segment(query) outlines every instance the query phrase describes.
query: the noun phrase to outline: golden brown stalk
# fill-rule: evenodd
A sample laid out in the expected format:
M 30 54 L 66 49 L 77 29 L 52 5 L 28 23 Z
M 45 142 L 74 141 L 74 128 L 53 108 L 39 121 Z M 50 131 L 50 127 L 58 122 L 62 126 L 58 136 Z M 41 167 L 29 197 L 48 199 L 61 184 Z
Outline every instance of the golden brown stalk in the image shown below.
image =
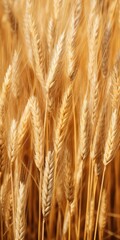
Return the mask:
M 59 62 L 60 62 L 61 55 L 63 50 L 63 46 L 65 34 L 64 31 L 60 36 L 58 40 L 57 44 L 54 49 L 52 57 L 50 64 L 48 73 L 47 77 L 46 88 L 47 98 L 47 102 L 48 106 L 52 104 L 51 103 L 53 96 L 54 90 L 56 86 L 55 76 Z
M 43 164 L 44 156 L 44 138 L 43 129 L 43 125 L 41 117 L 40 108 L 39 110 L 39 105 L 38 101 L 36 97 L 32 96 L 30 99 L 30 108 L 32 119 L 31 117 L 33 131 L 34 145 L 34 157 L 35 163 L 37 167 L 39 170 L 40 172 L 41 168 L 42 164 Z
M 54 180 L 54 160 L 53 156 L 54 152 L 51 153 L 49 150 L 47 157 L 46 158 L 44 174 L 43 180 L 42 197 L 42 211 L 44 219 L 48 216 L 50 211 L 51 205 L 52 196 Z
M 68 28 L 67 42 L 66 48 L 68 57 L 68 75 L 72 81 L 75 76 L 76 70 L 76 68 L 75 64 L 76 66 L 75 51 L 75 44 L 76 36 L 79 24 L 80 17 L 81 11 L 81 0 L 76 0 L 75 4 L 75 8 L 73 10 L 72 17 L 70 23 L 69 30 Z
M 24 185 L 21 181 L 20 183 L 19 190 L 17 200 L 17 204 L 16 213 L 15 218 L 16 216 L 15 232 L 15 240 L 24 240 L 25 236 L 25 183 Z
M 68 149 L 66 149 L 65 156 L 65 184 L 64 182 L 65 192 L 66 198 L 70 205 L 73 201 L 74 197 L 74 188 L 73 175 L 73 171 L 71 159 L 70 153 L 69 153 Z
M 103 233 L 105 228 L 106 222 L 106 213 L 107 207 L 106 196 L 106 192 L 104 188 L 102 195 L 101 202 L 100 210 L 99 221 L 99 235 L 102 237 L 100 239 L 104 238 L 103 237 Z
M 67 130 L 70 117 L 71 113 L 72 99 L 72 89 L 73 85 L 71 84 L 70 84 L 63 97 L 63 99 L 60 109 L 60 113 L 56 128 L 55 135 L 55 146 L 54 144 L 55 152 L 55 153 L 57 157 L 60 152 L 63 146 L 63 145 L 66 135 Z

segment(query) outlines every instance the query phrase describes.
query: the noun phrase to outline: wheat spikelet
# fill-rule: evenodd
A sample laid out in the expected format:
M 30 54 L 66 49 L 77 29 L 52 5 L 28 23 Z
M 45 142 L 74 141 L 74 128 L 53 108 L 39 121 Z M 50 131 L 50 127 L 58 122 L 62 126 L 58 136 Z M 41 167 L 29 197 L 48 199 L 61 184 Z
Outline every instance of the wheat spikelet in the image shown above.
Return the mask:
M 92 27 L 93 27 L 94 17 L 97 9 L 98 1 L 94 0 L 92 1 L 90 1 L 90 11 L 88 19 L 88 30 L 87 28 L 88 32 L 88 38 L 91 37 Z
M 50 57 L 51 55 L 51 53 L 53 49 L 53 45 L 54 41 L 53 42 L 54 38 L 54 22 L 52 18 L 50 18 L 48 25 L 47 40 L 49 55 Z
M 52 196 L 53 187 L 54 181 L 53 183 L 54 173 L 54 161 L 53 154 L 55 153 L 51 153 L 49 150 L 47 157 L 46 156 L 45 167 L 43 180 L 42 197 L 42 210 L 43 216 L 45 219 L 48 215 L 50 211 L 51 206 L 51 202 Z
M 90 209 L 88 213 L 86 223 L 87 221 L 87 231 L 88 233 L 92 231 L 93 231 L 94 225 L 94 202 L 93 198 L 90 202 Z
M 16 218 L 15 231 L 15 240 L 23 240 L 25 236 L 25 183 L 24 185 L 21 181 L 20 183 L 19 190 L 17 200 Z
M 60 59 L 63 49 L 63 46 L 65 34 L 64 31 L 60 36 L 53 52 L 52 58 L 50 64 L 48 73 L 47 78 L 46 87 L 46 91 L 48 100 L 48 104 L 49 102 L 52 97 L 52 96 L 55 86 L 56 81 L 55 80 L 55 76 L 57 69 Z
M 104 37 L 103 35 L 102 50 L 102 70 L 103 78 L 106 78 L 108 73 L 108 66 L 109 50 L 110 41 L 111 33 L 111 24 L 109 21 L 107 25 L 105 28 Z
M 98 108 L 99 100 L 99 94 L 100 96 L 99 91 L 100 91 L 99 88 L 98 75 L 97 77 L 96 69 L 92 80 L 91 93 L 90 92 L 91 98 L 91 102 L 92 106 L 90 107 L 92 107 L 91 120 L 91 121 L 93 128 L 96 123 L 98 111 L 97 112 Z
M 88 123 L 89 119 L 88 102 L 87 97 L 86 95 L 84 98 L 82 109 L 80 115 L 80 141 L 79 145 L 80 144 L 78 152 L 78 154 L 82 160 L 85 160 L 88 154 L 89 150 L 89 127 Z
M 115 149 L 117 146 L 117 138 L 116 140 L 117 134 L 117 130 L 118 116 L 118 112 L 119 111 L 115 110 L 114 111 L 112 114 L 110 122 L 109 130 L 105 145 L 105 150 L 103 158 L 103 162 L 105 166 L 111 162 L 114 156 L 115 150 Z
M 92 81 L 92 79 L 94 75 L 94 69 L 96 65 L 97 59 L 97 53 L 98 37 L 99 31 L 100 21 L 100 17 L 99 15 L 95 15 L 95 20 L 93 26 L 92 33 L 91 31 L 91 36 L 89 40 L 89 54 L 88 69 L 88 77 L 89 81 Z
M 39 80 L 42 87 L 44 90 L 44 71 L 43 54 L 42 45 L 39 37 L 38 36 L 35 24 L 32 19 L 32 16 L 29 21 L 29 26 L 31 41 L 31 48 L 33 52 L 33 63 L 35 71 L 35 73 L 38 79 Z
M 75 203 L 74 200 L 70 206 L 70 211 L 68 208 L 66 213 L 65 216 L 63 226 L 63 234 L 64 236 L 67 232 L 69 224 L 69 220 L 72 215 L 74 214 L 75 208 Z
M 5 135 L 4 128 L 3 124 L 0 124 L 0 176 L 4 171 L 4 170 L 7 158 L 6 157 L 6 152 L 5 139 Z
M 7 197 L 5 205 L 5 216 L 4 214 L 5 218 L 5 223 L 7 228 L 9 228 L 12 223 L 13 217 L 13 200 L 12 195 L 10 191 L 7 192 Z
M 82 181 L 84 166 L 85 166 L 84 161 L 85 160 L 81 160 L 81 161 L 77 163 L 76 172 L 75 170 L 74 177 L 74 201 L 76 201 L 80 190 L 80 185 L 81 187 L 80 182 Z
M 17 19 L 16 19 L 12 9 L 12 3 L 11 5 L 10 1 L 6 0 L 2 0 L 3 5 L 5 13 L 10 24 L 11 28 L 11 29 L 14 33 L 18 28 L 18 24 Z
M 7 173 L 2 184 L 0 188 L 0 199 L 1 207 L 1 211 L 3 215 L 5 214 L 5 210 L 6 200 L 6 196 L 9 191 L 10 187 L 10 175 L 8 174 Z
M 70 27 L 68 31 L 67 42 L 67 49 L 66 47 L 68 58 L 68 77 L 69 75 L 70 79 L 73 79 L 75 76 L 75 70 L 76 72 L 75 65 L 75 40 L 78 27 L 79 23 L 80 16 L 81 12 L 81 0 L 77 0 L 75 3 L 75 8 L 72 14 L 71 22 Z
M 106 196 L 106 192 L 104 188 L 102 195 L 101 204 L 100 210 L 99 221 L 99 230 L 103 232 L 105 228 L 106 222 L 106 213 L 107 207 Z
M 54 0 L 54 16 L 57 21 L 60 13 L 60 12 L 63 0 Z
M 0 97 L 0 116 L 3 117 L 1 116 L 5 113 L 3 113 L 5 105 L 6 105 L 6 101 L 9 94 L 11 83 L 12 68 L 11 65 L 10 65 L 7 70 L 4 80 L 2 87 L 2 91 Z
M 98 120 L 95 133 L 94 135 L 91 151 L 91 159 L 96 160 L 100 157 L 101 152 L 100 143 L 102 140 L 104 136 L 104 132 L 102 131 L 104 131 L 105 117 L 105 113 L 106 107 L 104 106 L 101 110 L 100 115 L 98 119 Z
M 30 23 L 31 9 L 31 0 L 26 0 L 25 16 L 24 17 L 24 29 L 25 39 L 24 37 L 25 41 L 26 49 L 27 53 L 28 61 L 31 67 L 32 66 L 33 68 L 33 52 L 31 46 L 31 40 L 29 28 Z
M 26 105 L 23 113 L 22 114 L 21 118 L 19 122 L 18 129 L 18 135 L 17 139 L 18 143 L 17 141 L 18 148 L 18 152 L 19 152 L 23 145 L 26 134 L 28 130 L 29 125 L 28 122 L 29 124 L 30 112 L 30 99 L 29 99 Z
M 112 75 L 112 105 L 113 109 L 118 108 L 120 104 L 120 77 L 118 67 L 120 66 L 116 67 L 118 66 L 114 66 L 114 69 Z
M 36 97 L 32 96 L 30 99 L 30 109 L 32 117 L 31 119 L 32 123 L 34 139 L 34 157 L 35 163 L 37 167 L 39 170 L 39 172 L 43 163 L 44 155 L 44 147 L 43 130 L 43 125 L 41 117 L 40 108 L 39 110 L 39 105 L 38 101 Z
M 11 90 L 13 94 L 14 97 L 17 98 L 20 96 L 21 91 L 19 79 L 19 53 L 15 50 L 12 62 L 12 74 L 11 78 L 12 78 L 11 86 Z
M 65 137 L 65 133 L 67 130 L 67 128 L 71 112 L 70 112 L 72 104 L 72 86 L 73 86 L 71 83 L 70 85 L 66 91 L 63 97 L 63 99 L 60 109 L 60 113 L 56 129 L 55 136 L 55 144 L 54 146 L 56 155 L 58 155 L 61 150 L 62 149 Z
M 65 154 L 65 184 L 64 182 L 65 189 L 65 193 L 67 201 L 68 199 L 68 201 L 70 205 L 73 201 L 74 197 L 74 186 L 73 179 L 72 170 L 72 166 L 71 157 L 69 152 L 67 148 Z
M 12 164 L 13 164 L 17 157 L 17 145 L 16 147 L 17 139 L 17 123 L 14 119 L 11 124 L 10 133 L 8 144 L 8 156 L 11 163 Z
M 5 109 L 7 101 L 7 97 L 8 99 L 11 83 L 11 76 L 12 70 L 11 66 L 9 66 L 6 73 L 3 84 L 2 85 L 2 91 L 0 97 L 0 173 L 2 174 L 3 171 L 6 163 L 7 158 L 6 149 L 6 138 L 4 122 L 5 120 Z

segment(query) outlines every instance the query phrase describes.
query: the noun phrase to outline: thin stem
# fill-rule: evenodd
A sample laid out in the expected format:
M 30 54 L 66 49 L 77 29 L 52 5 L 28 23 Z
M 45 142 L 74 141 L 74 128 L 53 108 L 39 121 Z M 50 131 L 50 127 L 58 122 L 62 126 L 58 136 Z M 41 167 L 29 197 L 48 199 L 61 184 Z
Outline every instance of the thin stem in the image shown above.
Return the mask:
M 90 166 L 88 172 L 89 170 L 88 181 L 87 194 L 87 200 L 86 213 L 86 218 L 84 218 L 87 219 L 87 216 L 89 207 L 89 203 L 90 191 L 90 186 L 91 172 L 92 165 L 92 161 L 90 158 Z M 87 229 L 86 222 L 87 224 L 86 220 L 85 221 L 85 225 L 84 236 L 84 240 L 86 239 L 86 234 L 87 232 L 86 229 L 87 231 L 86 227 Z
M 44 229 L 45 223 L 45 219 L 43 217 L 42 226 L 42 240 L 44 240 Z
M 80 232 L 81 228 L 80 230 L 81 226 L 81 214 L 82 200 L 82 186 L 83 180 L 82 182 L 82 177 L 81 175 L 80 189 L 80 198 L 79 209 L 78 222 L 78 230 L 77 239 L 79 240 L 80 238 Z
M 10 172 L 11 184 L 12 197 L 13 205 L 13 228 L 15 225 L 15 209 L 14 196 L 14 190 L 13 177 L 12 164 L 11 162 L 10 164 L 10 168 L 11 174 Z M 15 232 L 14 229 L 13 232 Z
M 39 187 L 39 214 L 38 227 L 38 240 L 40 240 L 41 226 L 41 197 L 42 183 L 42 169 L 40 173 Z
M 99 217 L 100 208 L 102 193 L 104 181 L 105 176 L 106 166 L 104 166 L 102 178 L 101 186 L 99 198 L 98 206 L 96 220 L 95 229 L 94 236 L 94 240 L 96 240 L 97 230 L 98 221 Z
M 70 213 L 69 222 L 69 235 L 68 239 L 71 240 L 71 208 L 69 203 L 69 215 Z

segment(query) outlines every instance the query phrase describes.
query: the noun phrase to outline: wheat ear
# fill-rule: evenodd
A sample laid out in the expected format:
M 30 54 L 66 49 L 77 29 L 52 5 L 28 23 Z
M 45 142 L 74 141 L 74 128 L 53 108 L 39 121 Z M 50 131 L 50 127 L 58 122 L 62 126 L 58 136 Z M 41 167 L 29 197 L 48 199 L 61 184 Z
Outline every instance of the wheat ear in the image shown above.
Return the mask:
M 100 239 L 104 238 L 103 237 L 103 233 L 105 228 L 106 222 L 106 213 L 107 207 L 106 196 L 106 192 L 104 188 L 102 195 L 101 202 L 100 210 L 99 221 L 99 235 L 102 237 Z
M 70 205 L 73 201 L 74 197 L 74 185 L 72 171 L 73 173 L 72 168 L 72 166 L 71 157 L 68 149 L 66 149 L 65 156 L 65 185 L 64 183 L 65 188 L 65 192 L 66 198 Z
M 89 49 L 89 53 L 88 68 L 88 78 L 91 83 L 92 83 L 92 81 L 94 74 L 94 68 L 96 65 L 97 58 L 97 54 L 98 38 L 99 33 L 100 21 L 100 17 L 99 15 L 95 15 L 95 19 L 94 21 L 93 28 L 92 30 L 90 39 L 88 39 L 89 46 L 88 44 Z
M 11 162 L 12 165 L 16 159 L 17 155 L 17 145 L 16 147 L 17 139 L 17 124 L 16 120 L 13 120 L 11 124 L 10 132 L 9 136 L 8 147 L 8 156 Z
M 80 115 L 80 131 L 79 142 L 78 157 L 82 159 L 83 160 L 85 160 L 89 152 L 89 117 L 88 104 L 88 100 L 86 94 L 83 101 L 83 103 Z
M 18 152 L 19 152 L 23 145 L 25 137 L 27 133 L 29 126 L 30 110 L 30 99 L 28 99 L 28 101 L 22 114 L 21 118 L 19 122 L 18 129 L 18 139 L 17 137 L 18 144 L 17 142 L 18 146 Z
M 34 143 L 34 157 L 35 163 L 37 167 L 39 170 L 40 172 L 41 168 L 42 164 L 43 164 L 44 154 L 44 147 L 43 130 L 43 125 L 41 117 L 40 108 L 39 110 L 39 105 L 38 101 L 36 97 L 32 96 L 30 99 L 30 110 L 32 118 L 31 117 L 33 131 Z
M 60 152 L 63 146 L 64 141 L 65 137 L 65 133 L 67 130 L 67 128 L 71 112 L 72 100 L 72 89 L 73 85 L 71 83 L 70 85 L 64 94 L 62 103 L 60 109 L 60 113 L 56 129 L 55 136 L 55 144 L 54 146 L 56 155 L 58 155 Z
M 49 54 L 49 59 L 51 57 L 51 53 L 53 49 L 54 39 L 54 22 L 53 18 L 50 18 L 49 22 L 48 23 L 47 39 L 47 42 Z
M 115 150 L 117 146 L 117 133 L 118 117 L 118 110 L 114 110 L 114 112 L 112 112 L 108 134 L 105 145 L 105 150 L 103 158 L 103 162 L 104 166 L 103 172 L 101 185 L 99 198 L 98 205 L 96 220 L 95 227 L 94 236 L 94 240 L 96 239 L 97 229 L 98 222 L 99 218 L 100 210 L 101 201 L 103 189 L 104 180 L 105 178 L 106 166 L 111 162 L 114 157 Z
M 62 5 L 63 0 L 54 0 L 54 16 L 57 21 L 58 19 Z
M 117 132 L 118 116 L 118 111 L 116 110 L 115 109 L 113 113 L 112 113 L 109 129 L 108 135 L 105 145 L 105 150 L 103 160 L 104 166 L 105 166 L 109 163 L 111 162 L 114 157 L 115 150 L 117 146 Z
M 15 50 L 13 57 L 12 64 L 11 63 L 12 67 L 12 77 L 11 75 L 12 80 L 11 85 L 11 89 L 12 93 L 15 98 L 18 98 L 20 95 L 21 90 L 19 84 L 19 53 Z
M 13 11 L 11 2 L 7 0 L 2 0 L 3 5 L 5 13 L 10 24 L 11 28 L 11 30 L 14 32 L 16 32 L 18 28 L 18 23 Z
M 52 98 L 52 94 L 54 90 L 56 81 L 55 80 L 55 76 L 57 69 L 60 59 L 63 49 L 63 46 L 65 34 L 64 31 L 60 36 L 58 40 L 57 44 L 54 49 L 52 58 L 50 64 L 47 77 L 46 88 L 47 97 L 48 99 L 47 98 L 48 104 L 51 98 Z
M 5 128 L 4 122 L 5 120 L 5 109 L 7 101 L 7 97 L 8 99 L 11 83 L 11 76 L 12 70 L 11 66 L 9 66 L 6 73 L 2 87 L 2 91 L 0 97 L 0 175 L 2 174 L 4 169 L 7 157 L 6 154 L 6 141 L 5 143 L 6 139 Z
M 30 21 L 31 11 L 31 0 L 26 0 L 26 6 L 25 11 L 24 22 L 23 31 L 24 29 L 25 39 L 24 37 L 25 41 L 26 48 L 28 61 L 30 65 L 31 67 L 32 65 L 32 69 L 34 67 L 33 64 L 33 52 L 31 46 L 31 40 L 29 28 Z
M 25 184 L 24 184 L 20 182 L 19 190 L 17 200 L 17 205 L 16 214 L 15 218 L 16 216 L 15 232 L 15 240 L 24 240 L 25 236 Z
M 120 77 L 119 70 L 119 66 L 117 66 L 115 65 L 113 70 L 112 77 L 112 105 L 113 109 L 118 108 L 120 104 L 120 99 L 119 101 L 120 97 Z
M 53 154 L 55 153 L 51 153 L 49 150 L 47 157 L 46 156 L 45 167 L 43 180 L 42 195 L 42 209 L 43 217 L 46 218 L 49 214 L 51 206 L 52 195 L 53 187 L 54 181 L 53 183 L 54 175 L 54 161 Z
M 105 28 L 105 30 L 102 43 L 102 70 L 103 78 L 106 78 L 108 74 L 108 68 L 109 52 L 110 41 L 111 33 L 111 22 L 108 22 Z
M 76 66 L 75 60 L 76 62 L 75 55 L 75 44 L 76 36 L 79 24 L 80 17 L 81 11 L 81 0 L 77 0 L 75 3 L 75 8 L 73 10 L 72 17 L 70 22 L 70 26 L 68 32 L 67 39 L 67 43 L 66 47 L 68 60 L 67 63 L 68 61 L 68 75 L 72 81 L 74 79 L 76 71 L 76 67 L 75 64 Z

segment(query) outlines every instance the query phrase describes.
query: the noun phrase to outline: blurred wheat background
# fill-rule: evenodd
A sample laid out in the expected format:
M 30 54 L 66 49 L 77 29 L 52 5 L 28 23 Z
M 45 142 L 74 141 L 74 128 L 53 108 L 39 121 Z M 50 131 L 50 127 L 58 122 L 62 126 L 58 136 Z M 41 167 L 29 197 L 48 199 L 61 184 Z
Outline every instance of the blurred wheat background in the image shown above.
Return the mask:
M 0 240 L 49 240 L 89 240 L 120 239 L 120 0 L 0 0 L 0 7 Z

